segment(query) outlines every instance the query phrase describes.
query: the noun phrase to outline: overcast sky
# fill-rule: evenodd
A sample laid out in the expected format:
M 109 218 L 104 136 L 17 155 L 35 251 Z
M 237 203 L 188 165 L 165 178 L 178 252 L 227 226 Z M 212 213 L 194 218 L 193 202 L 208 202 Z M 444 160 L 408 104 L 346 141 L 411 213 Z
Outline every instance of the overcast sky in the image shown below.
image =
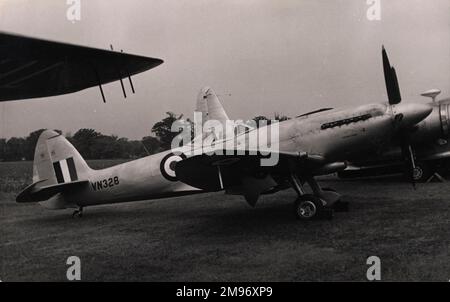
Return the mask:
M 73 132 L 82 127 L 94 128 L 104 133 L 139 139 L 149 134 L 153 124 L 164 116 L 167 110 L 192 116 L 197 94 L 202 86 L 210 86 L 219 94 L 230 117 L 247 119 L 259 115 L 273 116 L 274 111 L 293 116 L 322 107 L 343 107 L 375 102 L 386 102 L 386 96 L 381 61 L 381 44 L 385 45 L 398 74 L 403 100 L 421 100 L 420 93 L 431 88 L 442 89 L 442 97 L 450 97 L 450 0 L 381 0 L 381 21 L 369 21 L 365 15 L 369 6 L 365 0 L 143 0 L 81 0 L 81 20 L 73 23 L 66 19 L 67 0 L 0 0 L 0 30 L 36 37 L 108 49 L 110 44 L 129 52 L 163 59 L 165 64 L 133 78 L 137 93 L 124 101 L 119 83 L 108 84 L 104 88 L 108 102 L 104 105 L 97 87 L 69 95 L 19 102 L 0 102 L 0 137 L 25 136 L 31 131 L 41 128 L 61 129 L 65 132 Z

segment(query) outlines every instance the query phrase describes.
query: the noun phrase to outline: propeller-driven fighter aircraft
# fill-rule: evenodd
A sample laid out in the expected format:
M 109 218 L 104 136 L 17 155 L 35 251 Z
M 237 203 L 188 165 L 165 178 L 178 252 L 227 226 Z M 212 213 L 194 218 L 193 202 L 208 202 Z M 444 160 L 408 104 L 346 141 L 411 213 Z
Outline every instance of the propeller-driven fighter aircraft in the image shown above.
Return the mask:
M 206 147 L 195 143 L 204 141 L 204 135 L 198 136 L 188 144 L 157 154 L 101 170 L 94 170 L 89 167 L 77 151 L 63 136 L 48 130 L 42 133 L 37 143 L 33 168 L 33 183 L 18 195 L 17 202 L 35 202 L 52 209 L 78 208 L 73 214 L 80 216 L 84 207 L 88 206 L 216 191 L 242 195 L 253 207 L 261 194 L 268 194 L 292 187 L 299 194 L 295 201 L 295 213 L 297 218 L 307 220 L 319 217 L 331 217 L 334 205 L 339 204 L 340 195 L 336 192 L 321 188 L 314 177 L 340 171 L 346 167 L 346 159 L 399 137 L 405 136 L 433 110 L 428 104 L 416 103 L 400 103 L 400 95 L 395 70 L 391 67 L 383 49 L 383 60 L 389 99 L 389 103 L 370 104 L 348 109 L 315 111 L 277 124 L 278 136 L 271 136 L 271 142 L 276 139 L 276 148 L 251 150 L 252 142 L 271 133 L 273 124 L 255 128 L 213 142 Z M 213 117 L 223 121 L 229 119 L 217 104 L 217 97 L 209 88 L 201 92 L 208 105 L 207 115 L 204 106 L 202 110 L 209 120 Z M 277 160 L 269 165 L 263 165 L 261 161 L 275 155 Z M 411 156 L 409 141 L 405 139 L 402 144 Z M 307 193 L 304 187 L 306 182 L 313 193 Z M 15 97 L 32 96 L 34 93 L 19 95 L 17 91 Z M 66 82 L 63 73 L 57 81 Z M 56 89 L 57 93 L 64 93 L 64 89 Z M 120 70 L 124 71 L 128 65 L 124 64 Z M 89 83 L 94 85 L 96 77 Z

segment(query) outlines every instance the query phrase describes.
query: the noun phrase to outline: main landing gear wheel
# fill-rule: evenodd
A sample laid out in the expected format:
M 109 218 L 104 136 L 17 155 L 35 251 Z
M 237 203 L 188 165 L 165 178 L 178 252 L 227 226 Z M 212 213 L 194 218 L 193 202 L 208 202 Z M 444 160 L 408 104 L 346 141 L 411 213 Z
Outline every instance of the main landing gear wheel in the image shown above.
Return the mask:
M 302 220 L 311 220 L 322 217 L 328 219 L 332 218 L 332 210 L 324 208 L 321 200 L 317 196 L 310 194 L 306 194 L 301 196 L 296 200 L 295 205 L 295 212 L 297 219 Z
M 82 218 L 83 214 L 83 209 L 81 206 L 79 209 L 74 211 L 72 215 L 73 218 Z
M 414 181 L 419 182 L 424 182 L 429 179 L 434 172 L 433 173 L 432 169 L 427 163 L 423 162 L 417 162 L 416 161 L 415 166 L 412 172 L 413 173 L 412 178 L 413 176 Z

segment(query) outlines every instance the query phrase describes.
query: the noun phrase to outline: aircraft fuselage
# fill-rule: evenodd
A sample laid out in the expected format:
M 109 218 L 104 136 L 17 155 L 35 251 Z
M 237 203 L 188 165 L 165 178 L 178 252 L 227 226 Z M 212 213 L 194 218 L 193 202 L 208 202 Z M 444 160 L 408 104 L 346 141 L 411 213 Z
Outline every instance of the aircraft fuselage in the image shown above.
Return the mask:
M 418 122 L 431 112 L 429 107 L 416 104 L 411 104 L 392 106 L 385 104 L 371 104 L 349 109 L 328 111 L 317 114 L 304 116 L 279 123 L 279 150 L 285 152 L 304 152 L 324 157 L 329 162 L 346 160 L 356 152 L 361 152 L 366 149 L 373 149 L 389 142 L 396 129 L 395 118 L 398 114 L 402 114 L 402 122 L 404 126 L 411 126 Z M 174 163 L 186 155 L 176 155 L 173 151 L 183 151 L 191 148 L 186 146 L 178 149 L 160 153 L 101 170 L 92 170 L 88 177 L 89 185 L 80 190 L 63 196 L 59 194 L 41 204 L 47 207 L 56 208 L 71 206 L 84 206 L 149 199 L 198 193 L 203 191 L 178 181 L 175 174 Z M 241 138 L 246 141 L 253 135 L 265 130 L 259 127 Z

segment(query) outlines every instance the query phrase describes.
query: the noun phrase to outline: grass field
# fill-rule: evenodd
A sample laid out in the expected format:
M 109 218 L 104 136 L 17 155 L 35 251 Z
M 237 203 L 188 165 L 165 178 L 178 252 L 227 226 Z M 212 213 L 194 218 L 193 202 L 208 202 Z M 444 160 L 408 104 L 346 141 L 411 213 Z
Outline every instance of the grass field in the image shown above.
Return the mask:
M 421 184 L 415 192 L 409 184 L 403 184 L 394 179 L 387 180 L 345 181 L 329 178 L 324 181 L 324 185 L 337 189 L 352 206 L 349 213 L 337 213 L 332 221 L 299 222 L 293 219 L 292 203 L 296 193 L 290 190 L 262 198 L 255 209 L 250 209 L 242 198 L 219 193 L 196 195 L 185 197 L 87 208 L 82 219 L 71 219 L 71 210 L 55 211 L 46 210 L 35 204 L 15 204 L 14 199 L 17 192 L 31 181 L 31 163 L 0 163 L 0 279 L 4 281 L 64 281 L 66 277 L 66 259 L 73 254 L 81 259 L 82 281 L 245 281 L 366 280 L 367 257 L 373 255 L 381 257 L 382 280 L 405 280 L 448 281 L 450 277 L 450 186 L 446 183 Z M 91 162 L 92 167 L 108 166 L 114 162 Z

